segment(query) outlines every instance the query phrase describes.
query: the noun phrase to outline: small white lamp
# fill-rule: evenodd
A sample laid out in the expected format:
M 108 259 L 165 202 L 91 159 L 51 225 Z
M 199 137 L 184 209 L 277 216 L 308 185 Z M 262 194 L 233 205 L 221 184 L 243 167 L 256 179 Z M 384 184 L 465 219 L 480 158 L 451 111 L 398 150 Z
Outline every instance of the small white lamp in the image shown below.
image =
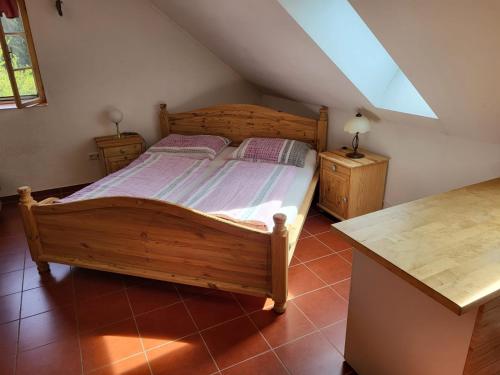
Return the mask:
M 362 158 L 366 155 L 358 152 L 357 151 L 359 144 L 359 134 L 367 133 L 371 129 L 369 120 L 360 113 L 358 112 L 355 117 L 350 120 L 346 123 L 344 127 L 344 131 L 355 135 L 353 139 L 352 144 L 353 152 L 346 154 L 347 157 L 355 159 Z
M 123 114 L 120 110 L 116 108 L 113 108 L 108 111 L 108 117 L 116 126 L 116 136 L 117 138 L 121 138 L 121 134 L 119 129 L 119 125 L 120 123 L 123 119 Z

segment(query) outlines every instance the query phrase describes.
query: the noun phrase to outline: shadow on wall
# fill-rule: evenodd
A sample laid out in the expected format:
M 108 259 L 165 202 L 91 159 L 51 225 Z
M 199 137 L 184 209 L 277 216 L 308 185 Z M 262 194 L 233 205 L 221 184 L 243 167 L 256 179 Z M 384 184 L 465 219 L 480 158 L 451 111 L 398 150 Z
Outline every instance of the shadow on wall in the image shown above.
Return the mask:
M 248 96 L 242 88 L 242 81 L 237 81 L 221 86 L 216 87 L 182 101 L 169 101 L 169 98 L 160 99 L 157 103 L 155 110 L 159 109 L 159 103 L 167 103 L 168 110 L 172 112 L 180 112 L 193 110 L 219 104 L 261 104 L 260 95 L 255 87 L 249 83 L 245 81 L 246 89 L 248 93 L 248 89 L 255 90 L 255 96 L 254 100 L 244 100 L 240 99 Z
M 98 109 L 97 115 L 95 117 L 96 122 L 101 125 L 103 129 L 107 129 L 104 134 L 114 134 L 114 126 L 110 121 L 107 112 L 109 108 L 117 108 L 121 110 L 124 115 L 122 131 L 136 131 L 142 134 L 149 146 L 159 140 L 161 136 L 159 126 L 158 116 L 161 103 L 166 103 L 169 112 L 183 112 L 220 104 L 260 104 L 260 95 L 256 87 L 245 81 L 237 80 L 228 84 L 217 86 L 200 93 L 195 96 L 181 95 L 178 91 L 175 98 L 171 100 L 168 94 L 163 97 L 157 98 L 155 104 L 147 104 L 140 101 L 137 97 L 130 101 L 112 102 Z M 151 115 L 146 118 L 138 118 L 135 114 L 144 111 L 144 107 L 148 107 Z M 178 90 L 183 91 L 192 92 L 191 87 L 183 87 Z M 176 97 L 180 95 L 182 99 Z
M 374 113 L 367 109 L 362 107 L 361 107 L 357 109 L 357 112 L 360 113 L 373 123 L 377 123 L 381 121 L 381 118 Z
M 320 105 L 307 104 L 293 101 L 283 97 L 266 94 L 262 95 L 262 105 L 270 107 L 277 110 L 282 111 L 301 116 L 312 118 L 319 118 L 319 113 Z

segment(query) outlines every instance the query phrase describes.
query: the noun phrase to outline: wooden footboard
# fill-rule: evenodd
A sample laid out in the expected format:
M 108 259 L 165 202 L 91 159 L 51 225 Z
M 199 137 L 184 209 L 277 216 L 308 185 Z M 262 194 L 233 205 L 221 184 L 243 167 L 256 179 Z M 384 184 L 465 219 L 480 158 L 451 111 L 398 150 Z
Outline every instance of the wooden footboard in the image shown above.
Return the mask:
M 278 214 L 274 216 L 275 226 L 272 234 L 249 228 L 190 209 L 158 200 L 126 197 L 100 198 L 62 204 L 54 203 L 53 199 L 37 202 L 32 197 L 30 187 L 23 187 L 19 189 L 21 211 L 32 257 L 41 272 L 48 270 L 48 261 L 119 273 L 272 298 L 275 302 L 275 311 L 282 313 L 285 309 L 287 292 L 288 254 L 288 232 L 285 224 L 286 216 Z

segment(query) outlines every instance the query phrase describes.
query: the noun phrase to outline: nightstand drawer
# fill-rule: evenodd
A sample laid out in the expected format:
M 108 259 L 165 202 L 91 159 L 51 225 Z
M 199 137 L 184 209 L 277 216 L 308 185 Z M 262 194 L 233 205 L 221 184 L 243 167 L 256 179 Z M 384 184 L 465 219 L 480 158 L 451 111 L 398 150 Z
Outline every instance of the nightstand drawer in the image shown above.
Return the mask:
M 349 176 L 351 172 L 350 169 L 345 167 L 325 158 L 321 158 L 321 168 L 330 172 L 336 173 L 340 173 Z
M 100 157 L 104 166 L 106 175 L 115 172 L 131 163 L 134 160 L 144 151 L 145 143 L 143 138 L 138 133 L 123 133 L 121 137 L 112 136 L 96 137 L 95 141 L 100 153 Z
M 131 145 L 126 145 L 122 146 L 105 148 L 103 152 L 104 152 L 105 157 L 109 158 L 112 157 L 116 157 L 126 155 L 133 155 L 141 153 L 142 149 L 142 145 L 140 144 L 129 144 Z
M 133 153 L 135 154 L 130 154 L 119 156 L 108 157 L 107 160 L 108 161 L 112 162 L 127 161 L 132 161 L 139 157 L 140 153 Z
M 106 161 L 108 173 L 112 173 L 121 169 L 128 165 L 137 158 L 141 154 L 132 154 L 134 155 L 129 155 L 110 157 L 106 159 Z

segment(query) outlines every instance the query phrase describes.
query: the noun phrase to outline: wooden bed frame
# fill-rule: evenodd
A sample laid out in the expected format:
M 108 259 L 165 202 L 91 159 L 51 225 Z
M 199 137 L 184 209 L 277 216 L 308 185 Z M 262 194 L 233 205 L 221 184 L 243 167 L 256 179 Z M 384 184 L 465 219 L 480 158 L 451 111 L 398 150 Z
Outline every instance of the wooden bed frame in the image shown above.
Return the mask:
M 48 261 L 94 269 L 271 298 L 276 312 L 283 313 L 286 307 L 288 276 L 288 266 L 313 197 L 318 180 L 316 170 L 294 224 L 285 225 L 286 216 L 278 213 L 274 215 L 274 228 L 271 234 L 188 208 L 154 199 L 126 197 L 106 197 L 59 204 L 56 197 L 37 202 L 32 198 L 30 186 L 18 188 L 20 199 L 19 204 L 31 255 L 41 273 L 49 271 Z M 221 135 L 232 139 L 235 146 L 248 137 L 276 137 L 294 139 L 310 143 L 319 152 L 325 150 L 328 124 L 328 111 L 326 107 L 321 108 L 318 120 L 293 115 L 254 105 L 223 105 L 182 113 L 169 114 L 165 104 L 161 104 L 160 121 L 162 136 L 172 133 Z

